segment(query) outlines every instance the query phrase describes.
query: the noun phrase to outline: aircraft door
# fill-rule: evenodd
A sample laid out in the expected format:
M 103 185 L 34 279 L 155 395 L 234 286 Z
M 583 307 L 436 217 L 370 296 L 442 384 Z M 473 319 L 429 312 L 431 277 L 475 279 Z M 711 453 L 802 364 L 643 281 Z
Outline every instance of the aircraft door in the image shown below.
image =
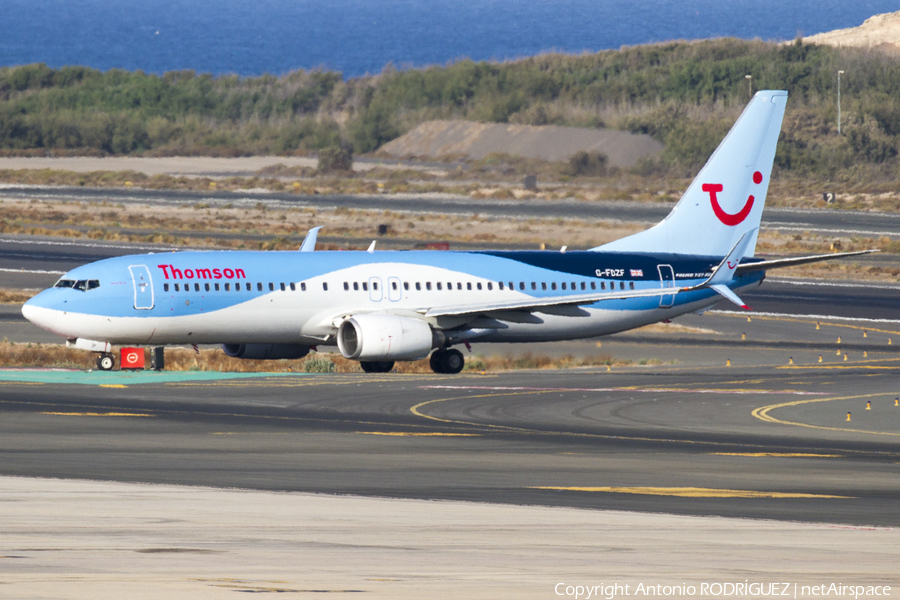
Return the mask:
M 148 310 L 154 308 L 154 295 L 150 273 L 148 268 L 144 265 L 130 265 L 129 268 L 133 282 L 134 290 L 134 308 L 140 310 Z
M 402 298 L 402 284 L 399 278 L 393 276 L 388 278 L 388 297 L 391 302 L 399 302 Z
M 383 299 L 383 295 L 382 282 L 380 278 L 376 277 L 369 277 L 369 290 L 370 300 L 373 302 L 379 302 Z
M 658 271 L 660 276 L 662 288 L 675 288 L 675 278 L 674 271 L 671 265 L 658 265 Z M 673 306 L 675 297 L 675 293 L 660 296 L 659 308 L 668 308 Z

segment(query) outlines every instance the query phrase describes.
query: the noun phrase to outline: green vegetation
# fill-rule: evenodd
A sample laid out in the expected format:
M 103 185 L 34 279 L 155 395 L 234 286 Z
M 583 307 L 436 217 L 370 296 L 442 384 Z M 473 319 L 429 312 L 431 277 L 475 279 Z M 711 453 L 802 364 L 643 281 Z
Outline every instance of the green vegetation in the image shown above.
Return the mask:
M 0 69 L 0 152 L 179 155 L 301 154 L 351 146 L 359 153 L 370 152 L 425 120 L 441 118 L 590 127 L 603 126 L 650 134 L 667 145 L 662 160 L 641 164 L 638 173 L 685 176 L 700 166 L 749 98 L 746 74 L 752 74 L 753 87 L 787 89 L 791 94 L 776 165 L 784 175 L 850 183 L 889 180 L 897 168 L 900 142 L 900 60 L 876 52 L 805 45 L 724 39 L 691 43 L 677 42 L 576 56 L 549 54 L 507 63 L 461 61 L 442 67 L 408 70 L 388 68 L 376 76 L 345 80 L 337 73 L 301 70 L 279 77 L 209 76 L 187 71 L 156 75 L 118 70 L 103 72 L 81 67 L 49 68 L 42 64 Z M 843 69 L 843 135 L 837 135 L 836 70 Z

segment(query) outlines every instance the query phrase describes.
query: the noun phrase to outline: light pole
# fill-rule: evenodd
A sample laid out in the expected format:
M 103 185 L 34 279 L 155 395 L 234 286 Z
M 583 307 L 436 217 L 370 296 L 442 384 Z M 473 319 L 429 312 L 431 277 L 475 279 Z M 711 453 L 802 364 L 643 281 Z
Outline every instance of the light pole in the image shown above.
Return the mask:
M 842 70 L 837 70 L 837 116 L 837 131 L 840 136 L 841 134 L 841 75 L 845 72 Z
M 752 99 L 752 75 L 748 74 L 744 76 L 746 77 L 744 78 L 748 80 L 748 94 Z

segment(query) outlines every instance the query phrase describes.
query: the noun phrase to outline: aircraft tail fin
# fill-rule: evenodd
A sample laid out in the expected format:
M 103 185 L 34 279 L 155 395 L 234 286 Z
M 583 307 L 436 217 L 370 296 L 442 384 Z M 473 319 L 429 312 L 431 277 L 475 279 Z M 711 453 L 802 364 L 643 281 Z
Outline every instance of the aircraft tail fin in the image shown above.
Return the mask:
M 668 216 L 652 228 L 593 249 L 614 252 L 645 252 L 719 256 L 726 255 L 745 234 L 752 232 L 744 256 L 753 256 L 787 98 L 787 91 L 758 91 L 721 143 Z

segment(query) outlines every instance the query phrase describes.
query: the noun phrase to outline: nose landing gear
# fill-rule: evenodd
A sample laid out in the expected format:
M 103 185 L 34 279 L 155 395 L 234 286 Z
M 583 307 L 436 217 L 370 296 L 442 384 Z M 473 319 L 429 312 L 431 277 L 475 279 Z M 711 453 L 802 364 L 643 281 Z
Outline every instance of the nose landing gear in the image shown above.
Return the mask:
M 115 359 L 113 354 L 107 353 L 101 353 L 98 357 L 96 363 L 99 370 L 108 371 L 113 369 L 115 365 Z
M 464 366 L 465 362 L 464 358 L 461 352 L 455 349 L 440 349 L 433 352 L 429 360 L 431 368 L 435 373 L 450 374 L 455 374 L 461 372 Z

